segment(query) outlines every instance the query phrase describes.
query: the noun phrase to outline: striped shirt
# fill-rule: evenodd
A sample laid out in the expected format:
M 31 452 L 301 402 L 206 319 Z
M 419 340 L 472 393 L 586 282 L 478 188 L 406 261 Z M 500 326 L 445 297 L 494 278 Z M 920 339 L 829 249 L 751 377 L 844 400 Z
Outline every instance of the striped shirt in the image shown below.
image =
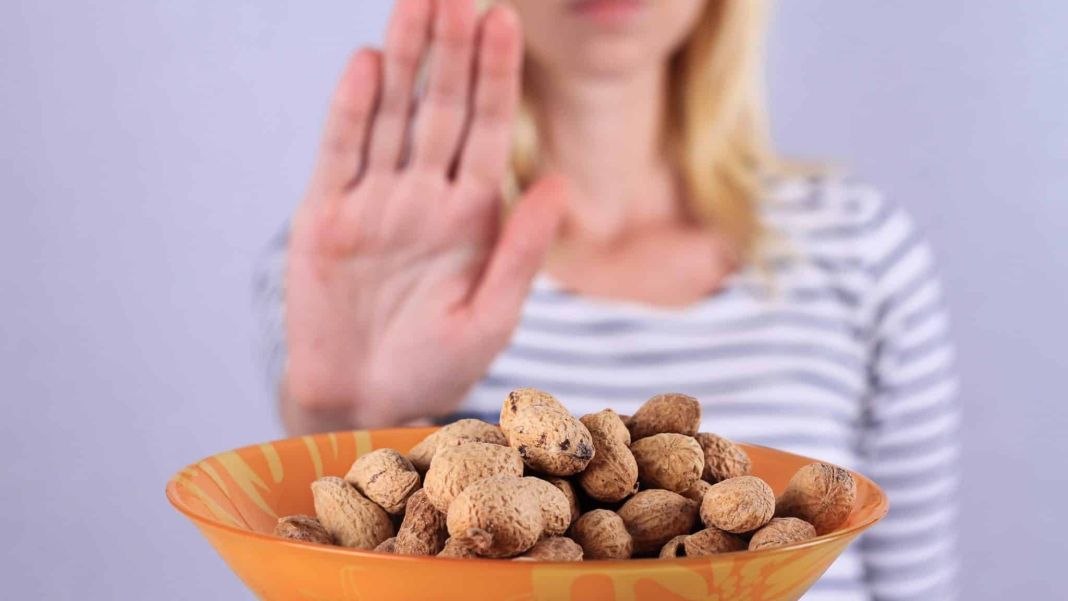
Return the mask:
M 791 179 L 772 183 L 762 209 L 764 222 L 771 234 L 765 262 L 770 269 L 748 268 L 733 275 L 716 294 L 683 309 L 667 310 L 634 303 L 591 298 L 570 292 L 543 275 L 536 280 L 512 339 L 462 405 L 461 415 L 496 421 L 503 397 L 514 388 L 530 385 L 553 393 L 578 415 L 609 407 L 628 415 L 653 394 L 678 390 L 702 400 L 702 430 L 825 460 L 869 475 L 888 492 L 891 514 L 839 558 L 805 598 L 812 601 L 947 599 L 955 598 L 959 407 L 947 321 L 929 247 L 905 212 L 862 185 L 833 179 Z M 280 313 L 281 243 L 259 281 L 269 332 L 267 347 L 276 378 L 284 356 Z

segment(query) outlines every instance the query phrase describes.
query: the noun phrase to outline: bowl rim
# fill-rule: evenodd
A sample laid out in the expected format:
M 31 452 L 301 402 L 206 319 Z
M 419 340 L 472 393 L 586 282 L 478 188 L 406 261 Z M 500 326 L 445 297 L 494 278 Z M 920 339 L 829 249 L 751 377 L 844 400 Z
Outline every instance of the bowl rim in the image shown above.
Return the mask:
M 365 560 L 418 563 L 431 559 L 437 561 L 500 566 L 509 565 L 516 569 L 527 569 L 534 566 L 577 566 L 594 564 L 606 567 L 633 565 L 635 561 L 652 560 L 665 565 L 694 565 L 704 563 L 713 558 L 760 554 L 767 556 L 787 553 L 800 549 L 817 546 L 829 541 L 857 536 L 884 518 L 889 510 L 889 500 L 881 487 L 869 478 L 852 470 L 848 470 L 854 478 L 867 484 L 876 496 L 876 502 L 869 518 L 852 526 L 797 543 L 755 551 L 743 550 L 696 557 L 668 558 L 648 557 L 621 559 L 583 560 L 579 562 L 555 561 L 540 561 L 518 562 L 493 558 L 462 558 L 427 556 L 410 556 L 376 552 L 372 550 L 352 548 L 299 541 L 237 527 L 205 516 L 193 510 L 178 495 L 179 480 L 186 471 L 195 468 L 202 462 L 225 453 L 236 453 L 257 448 L 264 444 L 273 444 L 298 439 L 302 437 L 287 437 L 236 448 L 207 456 L 182 468 L 168 479 L 165 490 L 167 499 L 174 508 L 199 527 L 205 527 L 257 540 Z M 419 430 L 434 431 L 441 426 L 357 430 L 346 430 L 318 433 L 311 437 L 349 434 L 359 431 L 385 433 Z M 742 447 L 766 449 L 810 462 L 829 463 L 824 461 L 766 446 L 734 441 Z

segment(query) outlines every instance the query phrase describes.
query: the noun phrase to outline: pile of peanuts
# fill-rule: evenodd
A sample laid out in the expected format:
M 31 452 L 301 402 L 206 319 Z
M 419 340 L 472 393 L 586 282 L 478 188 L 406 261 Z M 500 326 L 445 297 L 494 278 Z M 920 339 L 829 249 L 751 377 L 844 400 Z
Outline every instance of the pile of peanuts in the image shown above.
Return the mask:
M 549 393 L 529 388 L 512 391 L 503 404 L 499 426 L 468 418 L 440 428 L 405 454 L 384 448 L 359 457 L 345 477 L 324 477 L 311 484 L 316 516 L 291 516 L 280 519 L 274 534 L 292 539 L 403 555 L 498 558 L 534 561 L 570 561 L 658 556 L 665 559 L 777 547 L 797 543 L 832 531 L 845 523 L 855 503 L 856 485 L 849 471 L 818 462 L 800 468 L 777 499 L 767 482 L 751 474 L 751 461 L 742 448 L 715 434 L 699 433 L 701 414 L 699 401 L 683 394 L 662 394 L 649 399 L 630 417 L 607 410 L 577 418 Z

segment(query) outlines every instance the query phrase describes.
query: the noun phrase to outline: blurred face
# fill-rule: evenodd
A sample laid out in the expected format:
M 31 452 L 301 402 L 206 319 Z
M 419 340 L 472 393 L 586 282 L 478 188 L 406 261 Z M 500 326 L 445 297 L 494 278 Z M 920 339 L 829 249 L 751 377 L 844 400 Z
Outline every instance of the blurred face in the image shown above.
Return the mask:
M 575 73 L 597 77 L 616 77 L 666 61 L 685 40 L 695 25 L 707 2 L 716 0 L 507 0 L 518 11 L 524 30 L 528 54 L 538 66 L 551 72 Z

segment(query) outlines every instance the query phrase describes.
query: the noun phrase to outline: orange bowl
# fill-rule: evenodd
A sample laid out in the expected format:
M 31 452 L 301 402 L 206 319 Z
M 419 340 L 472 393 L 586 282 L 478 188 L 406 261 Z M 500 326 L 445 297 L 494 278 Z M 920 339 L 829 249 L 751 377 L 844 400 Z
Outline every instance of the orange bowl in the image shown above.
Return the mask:
M 888 508 L 886 496 L 873 482 L 857 473 L 858 499 L 852 515 L 840 530 L 803 543 L 775 549 L 692 558 L 550 563 L 398 556 L 300 542 L 274 537 L 271 533 L 279 516 L 314 513 L 309 484 L 323 475 L 344 475 L 357 457 L 377 448 L 390 447 L 405 453 L 434 428 L 419 428 L 333 433 L 282 440 L 221 453 L 188 466 L 168 481 L 168 500 L 197 526 L 230 567 L 260 599 L 275 601 L 342 601 L 487 600 L 514 601 L 585 600 L 637 601 L 684 600 L 797 600 L 825 571 L 837 557 L 859 534 L 884 517 Z M 743 445 L 753 461 L 753 473 L 766 480 L 778 494 L 796 470 L 813 460 L 764 447 Z

